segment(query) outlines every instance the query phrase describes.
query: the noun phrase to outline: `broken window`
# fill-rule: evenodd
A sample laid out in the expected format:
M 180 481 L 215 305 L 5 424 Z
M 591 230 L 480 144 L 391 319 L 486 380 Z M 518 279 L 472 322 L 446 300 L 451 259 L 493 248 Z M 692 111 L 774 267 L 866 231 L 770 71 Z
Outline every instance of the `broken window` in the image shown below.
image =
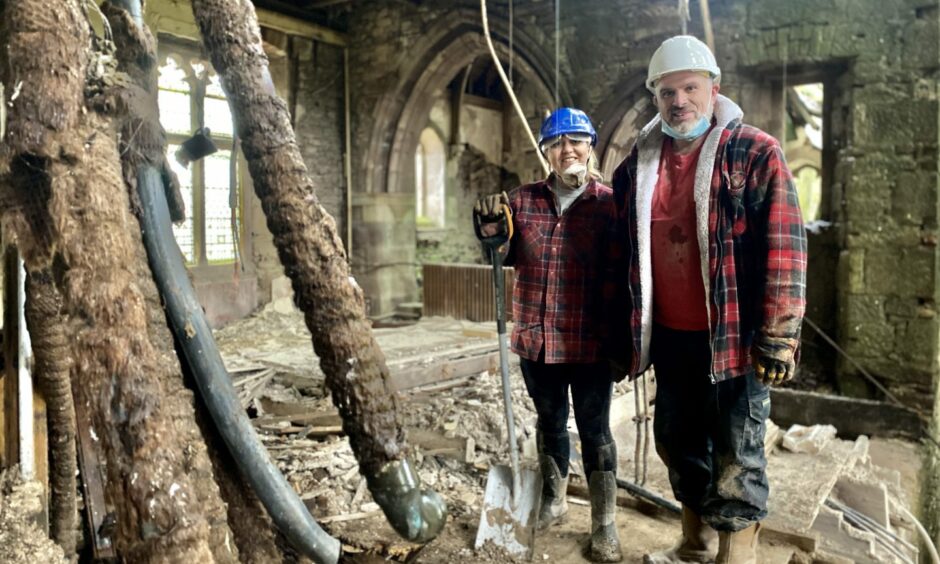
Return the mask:
M 418 228 L 439 228 L 444 226 L 445 220 L 445 154 L 443 142 L 437 132 L 429 126 L 422 131 L 415 156 L 416 200 L 416 222 Z
M 240 194 L 237 163 L 232 164 L 233 132 L 232 116 L 218 77 L 209 63 L 184 46 L 161 41 L 161 63 L 159 71 L 158 94 L 161 122 L 167 133 L 167 152 L 169 161 L 180 180 L 182 196 L 186 205 L 186 220 L 173 228 L 178 243 L 187 263 L 194 265 L 213 265 L 233 262 L 238 256 L 236 230 L 241 228 Z M 201 127 L 208 127 L 218 151 L 186 166 L 181 165 L 174 157 L 181 143 Z
M 823 111 L 823 83 L 809 83 L 788 88 L 786 136 L 784 143 L 786 157 L 798 191 L 804 223 L 810 223 L 821 219 L 822 187 Z

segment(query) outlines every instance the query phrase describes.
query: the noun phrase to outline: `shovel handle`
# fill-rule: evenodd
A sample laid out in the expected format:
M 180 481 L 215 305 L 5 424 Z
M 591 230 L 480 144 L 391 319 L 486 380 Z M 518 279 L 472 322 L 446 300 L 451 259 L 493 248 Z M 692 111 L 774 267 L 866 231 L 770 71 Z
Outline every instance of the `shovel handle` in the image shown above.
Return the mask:
M 505 280 L 503 268 L 503 255 L 498 248 L 511 238 L 512 232 L 511 212 L 508 206 L 503 205 L 502 219 L 507 222 L 509 227 L 500 235 L 484 238 L 480 230 L 479 221 L 479 216 L 475 216 L 475 226 L 477 233 L 488 252 L 493 266 L 493 275 L 495 290 L 495 300 L 499 346 L 501 381 L 508 437 L 510 458 L 513 481 L 513 494 L 514 502 L 518 500 L 521 493 L 521 475 L 518 449 L 515 434 L 515 425 L 512 407 L 511 389 L 509 374 L 509 356 L 508 337 L 506 333 Z

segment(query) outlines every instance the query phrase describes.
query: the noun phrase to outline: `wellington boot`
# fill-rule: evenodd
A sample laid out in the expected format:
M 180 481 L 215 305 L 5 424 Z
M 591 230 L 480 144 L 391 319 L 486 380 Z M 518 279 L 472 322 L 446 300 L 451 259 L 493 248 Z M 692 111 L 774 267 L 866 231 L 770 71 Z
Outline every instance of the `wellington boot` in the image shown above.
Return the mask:
M 760 523 L 755 523 L 748 528 L 734 532 L 719 532 L 719 550 L 715 564 L 757 564 L 757 556 L 758 535 L 761 527 Z
M 622 561 L 622 553 L 615 521 L 617 485 L 614 472 L 608 471 L 593 471 L 590 477 L 589 486 L 591 502 L 591 509 L 592 531 L 590 543 L 589 559 L 594 562 L 608 563 Z
M 566 497 L 568 477 L 562 477 L 556 462 L 551 456 L 541 455 L 539 459 L 543 482 L 543 489 L 537 527 L 537 531 L 542 531 L 553 525 L 564 523 L 567 518 L 568 508 Z
M 699 515 L 684 505 L 682 511 L 682 534 L 675 546 L 668 550 L 645 555 L 643 560 L 646 564 L 714 563 L 716 558 L 718 549 L 718 533 L 703 522 Z

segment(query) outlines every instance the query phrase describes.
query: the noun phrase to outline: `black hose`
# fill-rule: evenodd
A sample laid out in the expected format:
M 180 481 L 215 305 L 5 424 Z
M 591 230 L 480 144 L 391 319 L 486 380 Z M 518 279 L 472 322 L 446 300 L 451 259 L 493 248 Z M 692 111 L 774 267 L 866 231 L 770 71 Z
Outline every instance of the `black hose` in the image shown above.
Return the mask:
M 184 353 L 184 359 L 193 374 L 204 401 L 217 428 L 246 479 L 269 513 L 274 523 L 296 550 L 320 564 L 332 564 L 338 561 L 341 546 L 339 541 L 323 531 L 272 461 L 257 436 L 238 399 L 186 270 L 172 232 L 169 211 L 160 173 L 153 166 L 143 165 L 138 172 L 138 191 L 142 210 L 141 221 L 144 243 L 157 287 L 164 301 L 171 327 Z
M 681 508 L 676 504 L 642 487 L 623 480 L 618 478 L 616 482 L 619 488 L 626 490 L 630 494 L 664 508 L 674 513 L 681 513 Z

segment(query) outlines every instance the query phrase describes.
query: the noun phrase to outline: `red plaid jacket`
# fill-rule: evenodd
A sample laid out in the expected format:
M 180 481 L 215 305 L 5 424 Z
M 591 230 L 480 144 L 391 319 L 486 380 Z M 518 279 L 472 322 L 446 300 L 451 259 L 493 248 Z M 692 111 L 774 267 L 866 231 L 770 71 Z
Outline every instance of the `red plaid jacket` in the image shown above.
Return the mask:
M 592 180 L 561 217 L 557 215 L 554 198 L 549 187 L 552 177 L 542 181 L 517 187 L 509 195 L 514 227 L 506 264 L 514 267 L 512 351 L 525 358 L 537 361 L 544 348 L 544 363 L 590 363 L 603 359 L 610 318 L 610 304 L 617 279 L 616 269 L 623 264 L 623 254 L 619 250 L 620 239 L 615 236 L 617 217 L 611 188 Z
M 741 109 L 725 97 L 719 95 L 715 112 L 716 126 L 705 141 L 700 158 L 714 160 L 709 180 L 707 168 L 696 173 L 696 194 L 700 249 L 707 249 L 702 258 L 711 328 L 712 376 L 713 383 L 749 372 L 752 347 L 773 358 L 798 360 L 800 330 L 805 307 L 806 239 L 796 189 L 777 140 L 756 128 L 741 123 Z M 663 141 L 658 116 L 643 129 L 630 156 L 617 168 L 612 182 L 629 260 L 629 306 L 625 314 L 629 316 L 633 356 L 631 375 L 639 374 L 648 367 L 651 326 L 652 287 L 649 262 L 649 216 L 646 210 L 654 188 Z

